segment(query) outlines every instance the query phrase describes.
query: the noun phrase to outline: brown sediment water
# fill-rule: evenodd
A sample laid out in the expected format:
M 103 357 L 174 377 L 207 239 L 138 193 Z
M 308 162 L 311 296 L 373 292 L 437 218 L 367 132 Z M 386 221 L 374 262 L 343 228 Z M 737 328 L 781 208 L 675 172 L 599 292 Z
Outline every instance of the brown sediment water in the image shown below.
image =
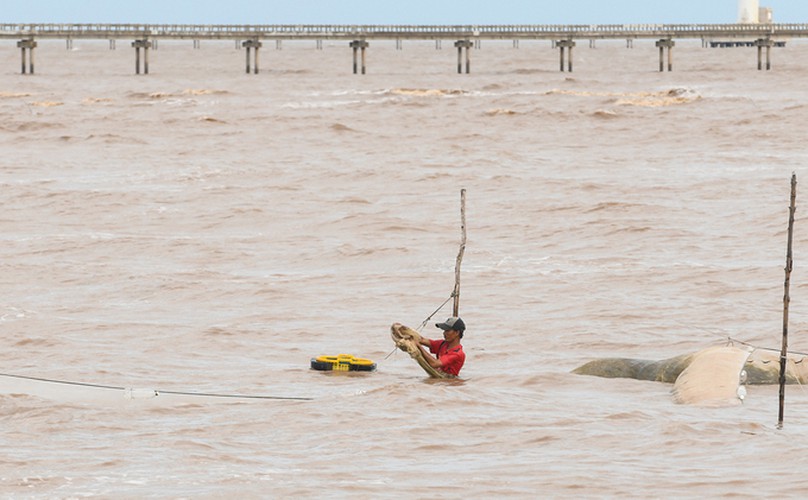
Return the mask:
M 674 72 L 658 73 L 654 42 L 610 43 L 575 50 L 575 73 L 561 73 L 549 42 L 488 43 L 472 51 L 473 73 L 457 75 L 454 50 L 435 50 L 434 42 L 374 43 L 367 49 L 367 75 L 353 75 L 348 44 L 285 43 L 282 50 L 263 50 L 259 75 L 244 75 L 243 54 L 228 43 L 163 42 L 150 55 L 150 75 L 133 75 L 133 50 L 77 40 L 68 52 L 62 42 L 39 42 L 36 75 L 17 75 L 19 53 L 11 43 L 0 54 L 0 180 L 4 200 L 0 224 L 0 357 L 3 373 L 103 385 L 111 388 L 0 378 L 0 496 L 17 498 L 130 497 L 302 497 L 329 496 L 482 498 L 803 496 L 804 439 L 808 426 L 808 395 L 801 386 L 788 386 L 784 430 L 776 431 L 777 391 L 773 386 L 752 386 L 740 407 L 705 408 L 674 403 L 670 384 L 572 375 L 571 369 L 598 357 L 662 359 L 720 344 L 729 336 L 771 348 L 779 347 L 790 175 L 805 177 L 808 45 L 795 42 L 773 52 L 773 71 L 757 72 L 754 49 L 709 49 L 678 42 Z M 467 357 L 460 381 L 431 382 L 408 356 L 394 349 L 388 330 L 395 321 L 415 328 L 451 294 L 460 233 L 460 188 L 467 189 L 467 241 L 462 270 L 460 313 L 468 327 L 463 343 Z M 791 294 L 791 348 L 805 352 L 807 288 L 800 257 L 808 246 L 808 227 L 801 224 L 802 189 L 798 187 Z M 310 357 L 348 353 L 378 362 L 374 374 L 331 374 L 309 370 Z M 307 401 L 190 396 L 171 391 L 312 398 Z M 452 314 L 448 305 L 421 332 L 438 338 L 434 323 Z

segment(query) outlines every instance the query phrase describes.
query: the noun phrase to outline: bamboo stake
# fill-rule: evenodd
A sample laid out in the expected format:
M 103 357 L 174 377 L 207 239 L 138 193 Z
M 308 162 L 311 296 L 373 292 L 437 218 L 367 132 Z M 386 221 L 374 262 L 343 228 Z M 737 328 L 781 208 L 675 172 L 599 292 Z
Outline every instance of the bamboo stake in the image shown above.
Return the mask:
M 789 292 L 790 282 L 790 276 L 792 269 L 792 251 L 794 216 L 796 208 L 795 204 L 796 196 L 796 173 L 792 173 L 788 231 L 786 264 L 785 268 L 783 321 L 782 342 L 780 361 L 779 390 L 779 400 L 778 429 L 782 429 L 783 425 L 786 373 L 787 361 L 788 336 L 788 317 L 790 298 Z
M 455 275 L 455 283 L 453 293 L 454 300 L 453 305 L 453 316 L 456 317 L 459 315 L 460 280 L 460 268 L 466 245 L 466 221 L 465 208 L 466 190 L 461 188 L 461 225 L 462 237 L 458 255 L 456 260 Z

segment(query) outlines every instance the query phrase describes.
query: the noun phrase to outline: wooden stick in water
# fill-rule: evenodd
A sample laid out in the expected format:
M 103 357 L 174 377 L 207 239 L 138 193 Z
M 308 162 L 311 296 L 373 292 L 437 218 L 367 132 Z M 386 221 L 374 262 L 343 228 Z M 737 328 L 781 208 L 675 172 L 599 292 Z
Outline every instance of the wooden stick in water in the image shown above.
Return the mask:
M 455 283 L 453 293 L 454 300 L 453 305 L 453 316 L 456 317 L 459 315 L 460 280 L 460 268 L 466 245 L 466 221 L 465 208 L 466 190 L 461 188 L 461 223 L 462 237 L 459 252 L 456 260 L 455 275 Z
M 792 269 L 792 252 L 793 230 L 796 206 L 795 207 L 796 193 L 796 173 L 792 173 L 791 186 L 790 206 L 788 230 L 786 264 L 785 268 L 783 324 L 781 353 L 780 358 L 779 395 L 779 400 L 778 429 L 782 429 L 783 425 L 786 373 L 787 361 L 788 336 L 788 317 L 790 298 L 789 292 L 790 280 L 790 276 Z

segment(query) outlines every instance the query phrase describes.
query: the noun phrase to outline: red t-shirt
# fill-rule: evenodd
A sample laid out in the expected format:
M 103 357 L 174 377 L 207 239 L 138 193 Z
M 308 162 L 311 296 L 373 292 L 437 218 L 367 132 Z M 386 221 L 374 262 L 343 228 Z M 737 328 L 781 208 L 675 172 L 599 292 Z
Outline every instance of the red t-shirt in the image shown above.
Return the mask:
M 430 340 L 430 352 L 436 355 L 437 359 L 441 361 L 442 365 L 441 370 L 446 373 L 457 376 L 464 364 L 465 360 L 465 354 L 462 345 L 458 345 L 452 348 L 448 348 L 448 343 L 444 340 Z

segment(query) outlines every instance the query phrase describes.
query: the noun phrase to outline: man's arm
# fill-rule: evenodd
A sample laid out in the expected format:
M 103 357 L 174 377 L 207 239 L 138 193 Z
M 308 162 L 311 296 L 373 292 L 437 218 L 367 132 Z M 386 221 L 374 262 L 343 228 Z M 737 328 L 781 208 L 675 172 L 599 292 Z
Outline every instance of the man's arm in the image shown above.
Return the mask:
M 440 360 L 436 358 L 427 350 L 422 345 L 430 345 L 429 340 L 421 338 L 421 342 L 418 346 L 424 358 L 431 367 L 437 369 L 442 369 L 443 364 Z M 424 344 L 424 339 L 426 341 Z

